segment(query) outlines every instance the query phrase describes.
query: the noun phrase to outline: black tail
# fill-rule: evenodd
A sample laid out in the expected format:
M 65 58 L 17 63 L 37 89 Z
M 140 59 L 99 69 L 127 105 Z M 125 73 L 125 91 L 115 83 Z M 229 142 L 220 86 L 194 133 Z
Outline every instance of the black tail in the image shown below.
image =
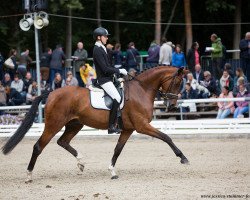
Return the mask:
M 7 142 L 2 148 L 2 151 L 5 155 L 11 152 L 19 142 L 20 142 L 31 127 L 36 116 L 36 113 L 38 109 L 39 104 L 43 99 L 47 98 L 50 92 L 46 90 L 44 91 L 43 91 L 41 95 L 35 98 L 30 109 L 26 115 L 25 118 L 22 123 L 17 130 L 10 138 Z

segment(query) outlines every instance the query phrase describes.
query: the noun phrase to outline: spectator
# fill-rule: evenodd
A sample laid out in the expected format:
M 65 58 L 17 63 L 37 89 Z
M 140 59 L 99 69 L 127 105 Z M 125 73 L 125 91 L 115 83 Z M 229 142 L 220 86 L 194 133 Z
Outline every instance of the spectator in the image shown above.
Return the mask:
M 32 76 L 30 72 L 27 72 L 25 78 L 23 80 L 24 85 L 23 90 L 24 91 L 27 93 L 28 93 L 28 89 L 29 87 L 33 82 Z
M 237 107 L 235 111 L 234 112 L 234 118 L 238 118 L 240 116 L 238 115 L 242 115 L 250 110 L 249 109 L 248 103 L 247 101 L 243 102 L 241 101 L 237 101 L 236 103 Z M 249 97 L 249 94 L 246 88 L 242 83 L 240 86 L 239 84 L 239 91 L 237 95 L 237 98 L 245 97 Z
M 29 64 L 33 61 L 32 60 L 29 55 L 29 49 L 27 49 L 23 52 L 22 52 L 20 57 L 19 62 L 17 69 L 17 71 L 21 76 L 21 78 L 24 78 L 25 77 L 27 72 L 27 68 L 28 64 Z
M 246 83 L 244 78 L 243 77 L 239 77 L 237 81 L 236 85 L 234 85 L 233 91 L 233 95 L 236 97 L 239 92 L 239 85 L 244 85 L 246 89 L 248 92 L 249 94 L 250 92 L 250 85 L 247 83 Z
M 211 52 L 212 60 L 212 64 L 213 76 L 218 80 L 220 79 L 221 73 L 222 57 L 223 57 L 222 46 L 221 40 L 216 34 L 212 34 L 210 39 L 211 39 L 212 44 L 212 48 L 213 48 Z
M 191 87 L 190 83 L 186 83 L 185 85 L 185 89 L 181 95 L 181 99 L 197 99 L 198 97 L 197 91 Z M 196 104 L 194 103 L 185 103 L 182 108 L 182 112 L 196 111 Z
M 202 81 L 200 81 L 200 85 L 205 87 L 206 88 L 207 88 L 211 95 L 216 96 L 220 95 L 219 94 L 219 92 L 217 88 L 216 81 L 211 75 L 212 74 L 208 71 L 205 71 L 204 74 L 204 80 Z
M 152 41 L 148 50 L 148 56 L 146 60 L 146 62 L 147 60 L 146 67 L 150 67 L 148 68 L 154 67 L 158 65 L 159 58 L 160 46 L 155 42 L 157 41 L 153 41 L 153 43 Z
M 12 68 L 7 67 L 6 72 L 9 73 L 12 80 L 14 79 L 14 76 L 16 72 L 17 67 L 17 63 L 16 59 L 17 61 L 16 55 L 17 57 L 17 53 L 16 49 L 11 49 L 9 53 L 9 59 L 10 57 L 14 65 L 14 67 Z
M 10 74 L 9 73 L 5 73 L 4 78 L 2 82 L 2 83 L 4 87 L 9 86 L 10 88 L 11 84 L 12 80 L 11 81 Z
M 231 78 L 234 78 L 234 72 L 233 71 L 230 63 L 225 63 L 224 68 L 223 70 L 227 70 L 228 71 Z
M 128 48 L 126 52 L 126 60 L 127 70 L 129 71 L 130 68 L 132 68 L 136 70 L 138 73 L 139 69 L 138 71 L 138 65 L 139 63 L 137 61 L 137 56 L 139 56 L 140 55 L 138 51 L 135 47 L 135 46 L 134 42 L 130 42 L 128 45 Z
M 230 76 L 228 71 L 226 69 L 225 71 L 224 69 L 223 74 L 220 80 L 220 88 L 222 92 L 222 88 L 225 86 L 229 87 L 229 91 L 232 91 L 233 89 L 233 84 L 234 86 L 233 80 Z
M 5 106 L 7 102 L 7 97 L 6 93 L 5 88 L 2 84 L 1 80 L 0 83 L 0 106 Z M 0 110 L 0 115 L 2 113 Z
M 74 53 L 74 62 L 75 70 L 76 74 L 75 75 L 78 81 L 79 86 L 84 87 L 84 83 L 82 81 L 80 74 L 80 68 L 83 64 L 84 66 L 86 61 L 87 61 L 88 55 L 87 51 L 84 48 L 84 46 L 82 42 L 78 42 L 77 47 L 77 48 Z
M 63 68 L 62 68 L 64 61 L 66 58 L 64 53 L 62 49 L 62 47 L 59 43 L 56 47 L 56 48 L 52 53 L 50 64 L 50 80 L 51 80 L 50 82 L 52 83 L 56 73 L 60 73 L 62 77 L 63 76 L 64 76 L 63 72 Z
M 93 84 L 92 83 L 92 79 L 96 79 L 96 72 L 87 62 L 85 65 L 81 66 L 80 70 L 80 74 L 83 82 L 86 86 L 88 89 L 89 85 Z
M 250 82 L 250 32 L 247 32 L 244 39 L 241 40 L 239 44 L 240 52 L 240 58 L 241 66 L 245 75 L 246 75 L 249 82 Z
M 185 90 L 185 86 L 187 82 L 187 78 L 183 75 L 182 79 L 182 83 L 181 83 L 179 96 L 182 96 L 181 95 Z M 179 98 L 180 98 L 181 97 L 179 97 Z
M 235 109 L 234 104 L 234 102 L 218 102 L 217 104 L 219 108 L 217 116 L 217 119 L 223 119 L 230 115 L 230 113 L 233 113 Z M 220 94 L 219 98 L 233 98 L 233 95 L 231 91 L 230 91 L 228 86 L 224 86 L 222 89 L 222 93 Z
M 137 75 L 137 71 L 135 69 L 131 68 L 128 73 L 133 77 L 135 77 Z
M 248 81 L 247 82 L 247 78 L 244 74 L 242 68 L 237 68 L 236 71 L 236 76 L 234 78 L 234 86 L 239 86 L 237 85 L 238 83 L 238 79 L 241 77 L 245 78 L 244 79 L 245 84 L 244 82 L 245 85 Z
M 195 71 L 193 72 L 193 76 L 198 82 L 199 84 L 200 82 L 200 81 L 204 80 L 204 73 L 202 69 L 201 68 L 200 64 L 196 64 L 195 67 Z
M 210 95 L 210 91 L 209 93 L 208 89 L 203 86 L 202 86 L 193 78 L 193 74 L 191 73 L 190 72 L 187 76 L 187 83 L 191 83 L 190 84 L 193 89 L 193 90 L 197 90 L 198 96 L 198 98 L 208 98 Z
M 107 44 L 106 47 L 107 52 L 110 64 L 113 66 L 114 66 L 113 57 L 113 51 L 114 53 L 113 48 L 114 46 L 111 44 Z
M 68 71 L 67 74 L 67 78 L 70 78 L 70 85 L 74 86 L 78 86 L 78 81 L 73 75 L 72 71 Z M 66 78 L 66 82 L 67 84 L 67 80 Z
M 0 51 L 0 80 L 2 80 L 4 75 L 3 65 L 4 63 L 4 58 L 1 53 Z
M 14 88 L 10 88 L 10 95 L 7 105 L 10 106 L 20 105 L 24 103 L 25 103 L 25 99 L 23 97 L 20 93 L 21 92 L 19 92 Z
M 194 42 L 188 52 L 187 57 L 187 62 L 189 71 L 194 72 L 195 68 L 196 65 L 200 65 L 200 54 L 198 50 L 199 49 L 199 45 L 198 42 Z
M 116 43 L 115 46 L 113 53 L 113 55 L 112 55 L 114 59 L 114 67 L 117 68 L 121 68 L 122 66 L 123 60 L 123 56 L 121 50 L 121 45 L 120 43 Z
M 46 52 L 44 52 L 41 56 L 40 60 L 40 64 L 41 68 L 40 71 L 42 78 L 41 80 L 43 80 L 47 82 L 48 82 L 49 78 L 49 76 L 50 68 L 49 70 L 51 58 L 52 53 L 52 49 L 50 48 L 46 48 Z
M 186 66 L 186 62 L 184 53 L 180 50 L 183 50 L 181 49 L 181 45 L 177 44 L 175 48 L 175 51 L 172 56 L 172 66 L 179 68 L 184 67 Z
M 162 38 L 162 44 L 160 48 L 159 57 L 159 65 L 167 66 L 171 66 L 170 65 L 172 61 L 172 48 L 167 42 L 166 38 Z
M 71 86 L 71 81 L 73 80 L 69 77 L 67 77 L 66 80 L 65 86 Z
M 19 76 L 17 73 L 14 77 L 14 79 L 11 83 L 11 88 L 16 90 L 17 92 L 21 93 L 23 90 L 24 84 L 22 80 L 22 78 L 21 80 Z
M 57 90 L 55 89 L 61 88 L 65 86 L 65 82 L 62 78 L 61 74 L 60 73 L 56 73 L 55 76 L 55 77 L 52 83 L 52 90 Z
M 32 103 L 34 99 L 38 96 L 38 91 L 37 82 L 35 81 L 33 81 L 32 84 L 29 85 L 28 92 L 26 97 L 26 101 L 28 105 L 29 104 Z

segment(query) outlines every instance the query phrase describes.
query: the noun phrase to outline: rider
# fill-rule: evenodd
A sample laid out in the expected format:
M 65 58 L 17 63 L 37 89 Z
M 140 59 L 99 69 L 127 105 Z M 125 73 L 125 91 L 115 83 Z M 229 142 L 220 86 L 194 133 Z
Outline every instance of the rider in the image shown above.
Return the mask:
M 107 43 L 109 33 L 108 32 L 105 28 L 100 27 L 95 29 L 93 33 L 93 37 L 96 42 L 93 51 L 93 59 L 96 70 L 97 76 L 97 81 L 98 83 L 104 90 L 113 100 L 113 103 L 109 118 L 109 127 L 108 132 L 109 134 L 114 133 L 118 133 L 122 131 L 116 127 L 118 126 L 115 125 L 117 116 L 117 111 L 121 102 L 121 97 L 119 93 L 112 82 L 114 73 L 115 74 L 120 74 L 127 75 L 127 71 L 124 69 L 117 69 L 111 66 L 111 64 L 109 60 L 106 48 L 104 45 Z

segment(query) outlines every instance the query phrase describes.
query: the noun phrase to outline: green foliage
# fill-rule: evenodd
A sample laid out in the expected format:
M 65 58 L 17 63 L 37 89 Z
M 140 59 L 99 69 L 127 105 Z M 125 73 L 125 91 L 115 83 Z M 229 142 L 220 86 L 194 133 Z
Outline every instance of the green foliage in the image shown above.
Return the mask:
M 73 10 L 76 9 L 81 10 L 83 9 L 83 5 L 82 4 L 80 1 L 81 0 L 58 0 L 60 1 L 56 0 L 50 0 L 49 5 L 50 8 L 52 12 L 57 12 L 62 9 L 67 9 L 69 8 Z
M 222 8 L 222 10 L 226 10 L 231 11 L 235 9 L 235 5 L 234 5 L 230 3 L 226 0 L 219 0 L 221 1 L 213 0 L 206 0 L 206 9 L 210 12 L 217 12 L 221 10 Z

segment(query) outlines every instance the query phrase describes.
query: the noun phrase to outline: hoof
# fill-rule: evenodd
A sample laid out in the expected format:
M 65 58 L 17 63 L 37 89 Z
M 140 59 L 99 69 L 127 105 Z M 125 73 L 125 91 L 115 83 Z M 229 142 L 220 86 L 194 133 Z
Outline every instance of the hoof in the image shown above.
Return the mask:
M 114 176 L 112 176 L 111 179 L 114 180 L 112 179 L 116 179 L 120 178 L 116 175 Z
M 82 171 L 83 173 L 84 168 L 84 164 L 78 163 L 77 165 L 81 172 Z
M 188 164 L 190 164 L 187 158 L 183 158 L 185 159 L 181 159 L 181 163 L 184 164 L 190 165 Z
M 28 184 L 33 182 L 33 180 L 26 180 L 25 183 Z

